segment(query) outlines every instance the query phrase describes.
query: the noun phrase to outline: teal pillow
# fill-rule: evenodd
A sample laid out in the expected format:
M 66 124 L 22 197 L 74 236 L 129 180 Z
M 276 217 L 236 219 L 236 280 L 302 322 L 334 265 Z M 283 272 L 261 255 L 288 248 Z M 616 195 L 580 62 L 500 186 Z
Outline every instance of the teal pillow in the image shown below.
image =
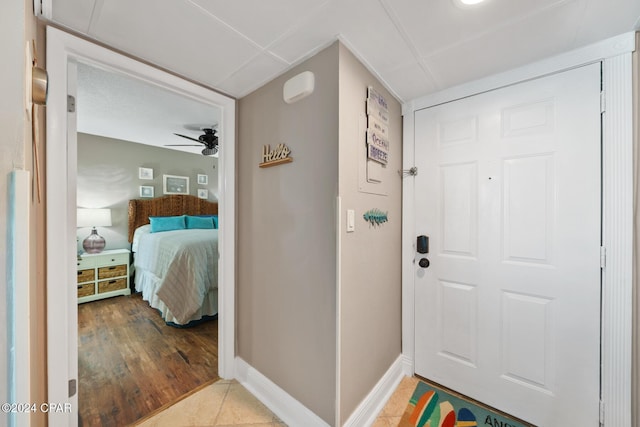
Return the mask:
M 197 217 L 206 218 L 211 218 L 213 221 L 213 227 L 214 229 L 218 229 L 218 215 L 212 215 L 208 214 L 206 215 L 197 215 Z
M 149 217 L 150 222 L 151 226 L 151 233 L 184 229 L 186 228 L 185 224 L 185 220 L 184 216 L 169 216 L 165 217 Z
M 212 217 L 189 216 L 185 216 L 186 220 L 186 229 L 214 229 L 214 221 Z

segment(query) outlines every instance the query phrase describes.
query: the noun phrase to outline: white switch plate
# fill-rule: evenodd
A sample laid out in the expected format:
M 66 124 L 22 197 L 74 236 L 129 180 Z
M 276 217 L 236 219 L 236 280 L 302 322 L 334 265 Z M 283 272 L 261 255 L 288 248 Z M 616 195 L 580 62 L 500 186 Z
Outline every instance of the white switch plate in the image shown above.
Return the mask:
M 349 232 L 354 232 L 355 230 L 355 211 L 351 209 L 347 211 L 347 218 L 346 231 Z

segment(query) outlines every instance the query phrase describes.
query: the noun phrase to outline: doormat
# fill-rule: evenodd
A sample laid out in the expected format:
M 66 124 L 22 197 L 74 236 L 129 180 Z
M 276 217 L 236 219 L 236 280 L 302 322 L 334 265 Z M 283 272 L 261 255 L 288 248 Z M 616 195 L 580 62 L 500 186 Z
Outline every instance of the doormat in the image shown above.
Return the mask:
M 478 405 L 470 401 L 449 393 L 435 386 L 419 381 L 398 426 L 399 427 L 501 427 L 530 427 L 532 426 Z

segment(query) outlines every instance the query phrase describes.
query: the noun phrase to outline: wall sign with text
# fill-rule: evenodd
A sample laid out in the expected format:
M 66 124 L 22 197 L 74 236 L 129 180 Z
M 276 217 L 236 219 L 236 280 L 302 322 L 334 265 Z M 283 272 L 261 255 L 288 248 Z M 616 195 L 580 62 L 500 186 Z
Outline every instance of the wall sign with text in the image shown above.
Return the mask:
M 388 105 L 383 96 L 372 87 L 368 87 L 367 106 L 367 155 L 368 159 L 384 165 L 388 165 L 389 151 L 389 128 L 388 130 L 389 118 Z
M 293 162 L 293 158 L 289 156 L 291 152 L 290 148 L 284 144 L 280 143 L 273 149 L 267 144 L 263 146 L 262 155 L 261 159 L 262 161 L 258 166 L 262 168 L 274 166 L 285 163 Z

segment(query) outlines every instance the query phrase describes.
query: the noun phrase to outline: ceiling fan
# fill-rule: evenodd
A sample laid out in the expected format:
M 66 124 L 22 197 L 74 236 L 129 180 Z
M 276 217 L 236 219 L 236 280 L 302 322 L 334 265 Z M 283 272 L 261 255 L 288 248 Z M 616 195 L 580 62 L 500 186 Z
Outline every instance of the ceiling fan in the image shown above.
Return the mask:
M 205 148 L 202 150 L 202 154 L 207 156 L 216 154 L 218 151 L 218 137 L 216 134 L 216 129 L 212 128 L 204 128 L 200 129 L 205 133 L 198 137 L 198 139 L 188 136 L 176 133 L 173 134 L 190 140 L 195 141 L 202 145 L 188 144 L 165 144 L 165 146 L 195 146 L 199 147 L 203 145 Z

